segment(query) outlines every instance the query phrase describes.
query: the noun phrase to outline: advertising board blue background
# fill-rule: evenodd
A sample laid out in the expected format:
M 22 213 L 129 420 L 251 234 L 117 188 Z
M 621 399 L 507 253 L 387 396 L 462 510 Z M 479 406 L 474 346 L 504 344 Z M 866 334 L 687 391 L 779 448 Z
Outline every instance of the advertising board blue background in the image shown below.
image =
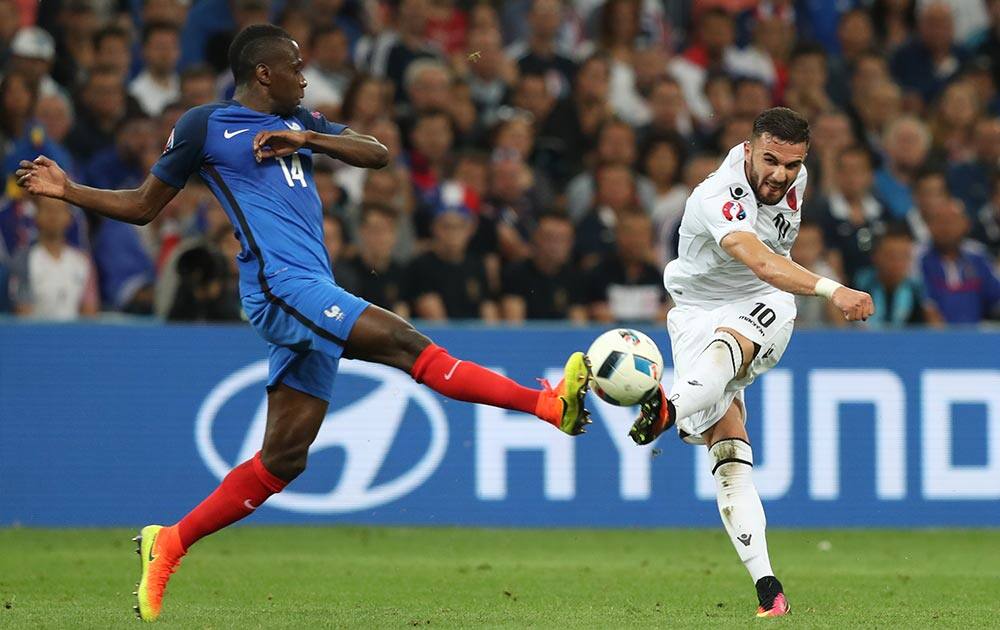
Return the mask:
M 259 448 L 263 416 L 263 344 L 247 326 L 63 325 L 0 323 L 0 525 L 132 525 L 176 520 L 216 486 L 225 471 Z M 715 526 L 718 516 L 703 447 L 684 445 L 672 432 L 647 449 L 633 446 L 626 436 L 633 412 L 589 399 L 596 421 L 588 434 L 573 439 L 528 416 L 446 400 L 389 368 L 343 361 L 329 417 L 312 452 L 308 471 L 255 514 L 255 522 L 531 526 Z M 771 526 L 1000 526 L 1000 334 L 969 331 L 927 332 L 799 331 L 778 367 L 748 389 L 749 432 L 755 447 L 755 474 Z M 542 376 L 556 377 L 567 353 L 585 348 L 602 329 L 557 327 L 496 328 L 428 327 L 423 329 L 454 355 L 499 369 L 525 385 Z M 662 349 L 669 365 L 669 345 L 664 331 L 646 328 Z

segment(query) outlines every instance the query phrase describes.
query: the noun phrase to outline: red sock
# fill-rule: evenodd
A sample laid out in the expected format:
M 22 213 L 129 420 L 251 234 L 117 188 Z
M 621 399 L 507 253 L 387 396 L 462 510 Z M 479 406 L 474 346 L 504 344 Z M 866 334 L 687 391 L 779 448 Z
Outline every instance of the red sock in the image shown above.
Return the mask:
M 426 385 L 435 391 L 450 398 L 463 401 L 484 404 L 534 414 L 540 391 L 524 387 L 505 377 L 471 362 L 455 359 L 443 348 L 432 343 L 418 357 L 411 370 L 411 376 L 418 382 Z
M 229 472 L 215 491 L 211 494 L 176 524 L 181 543 L 185 551 L 196 541 L 249 515 L 269 497 L 283 489 L 288 483 L 275 476 L 266 470 L 261 460 L 261 453 L 257 452 L 251 459 L 242 463 Z

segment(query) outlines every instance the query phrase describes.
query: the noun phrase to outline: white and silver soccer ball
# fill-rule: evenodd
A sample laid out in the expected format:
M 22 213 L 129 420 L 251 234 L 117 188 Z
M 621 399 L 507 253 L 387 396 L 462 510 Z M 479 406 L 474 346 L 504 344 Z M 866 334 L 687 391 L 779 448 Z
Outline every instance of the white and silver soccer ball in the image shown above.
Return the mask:
M 591 366 L 592 378 L 591 385 L 594 392 L 605 401 L 618 406 L 629 406 L 636 405 L 654 392 L 658 386 L 663 373 L 663 361 L 661 353 L 653 340 L 640 331 L 624 328 L 618 328 L 603 333 L 591 345 L 586 354 Z

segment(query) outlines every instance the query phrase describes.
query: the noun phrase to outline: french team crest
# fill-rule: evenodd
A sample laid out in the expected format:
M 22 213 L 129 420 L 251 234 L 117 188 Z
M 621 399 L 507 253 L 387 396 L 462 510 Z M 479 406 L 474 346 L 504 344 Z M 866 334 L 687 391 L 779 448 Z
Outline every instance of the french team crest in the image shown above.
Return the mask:
M 746 213 L 741 203 L 737 201 L 730 200 L 725 203 L 722 208 L 722 213 L 727 221 L 742 220 L 746 218 Z

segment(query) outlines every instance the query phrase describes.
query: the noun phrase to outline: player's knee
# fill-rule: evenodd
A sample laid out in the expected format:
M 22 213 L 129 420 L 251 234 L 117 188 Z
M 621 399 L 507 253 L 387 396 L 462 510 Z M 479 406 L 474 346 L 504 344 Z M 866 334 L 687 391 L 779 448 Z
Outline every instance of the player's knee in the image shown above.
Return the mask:
M 734 478 L 749 474 L 753 466 L 753 457 L 751 445 L 740 438 L 731 437 L 718 440 L 709 450 L 710 460 L 712 467 L 712 473 L 724 487 Z
M 261 462 L 270 473 L 288 483 L 303 473 L 306 469 L 308 456 L 308 445 L 302 446 L 297 445 L 278 447 L 268 447 L 266 443 L 261 453 Z

